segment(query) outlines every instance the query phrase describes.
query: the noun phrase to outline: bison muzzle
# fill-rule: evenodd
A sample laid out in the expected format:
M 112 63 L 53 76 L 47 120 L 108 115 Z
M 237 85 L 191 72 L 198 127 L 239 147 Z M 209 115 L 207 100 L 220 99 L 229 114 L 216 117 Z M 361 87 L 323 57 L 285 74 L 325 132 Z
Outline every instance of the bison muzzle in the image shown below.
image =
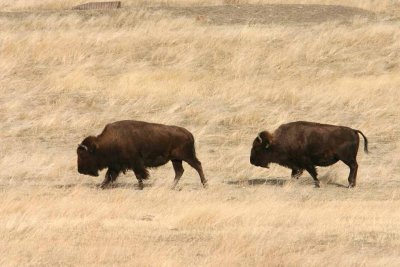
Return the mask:
M 165 164 L 171 160 L 175 173 L 175 177 L 173 187 L 176 186 L 184 171 L 182 164 L 183 160 L 197 171 L 204 187 L 208 185 L 202 169 L 201 163 L 196 156 L 193 135 L 187 130 L 180 127 L 138 121 L 126 120 L 108 124 L 100 135 L 87 137 L 78 145 L 77 152 L 78 157 L 77 164 L 79 173 L 94 176 L 99 176 L 99 170 L 108 168 L 105 178 L 101 185 L 102 189 L 106 187 L 111 183 L 115 181 L 121 172 L 125 173 L 128 170 L 133 170 L 138 181 L 140 189 L 143 189 L 143 180 L 148 179 L 149 175 L 147 168 L 157 167 Z
M 258 136 L 254 139 L 251 151 L 250 161 L 252 165 L 268 168 L 270 163 L 275 163 L 292 169 L 292 178 L 299 178 L 305 169 L 313 178 L 315 186 L 319 188 L 319 182 L 317 175 L 316 166 L 328 166 L 334 164 L 340 160 L 350 168 L 350 172 L 348 177 L 349 187 L 356 187 L 356 180 L 358 164 L 356 159 L 359 145 L 359 133 L 364 137 L 364 151 L 368 154 L 368 141 L 365 135 L 361 131 L 342 126 L 338 126 L 301 121 L 281 125 L 273 134 L 266 131 L 260 132 Z

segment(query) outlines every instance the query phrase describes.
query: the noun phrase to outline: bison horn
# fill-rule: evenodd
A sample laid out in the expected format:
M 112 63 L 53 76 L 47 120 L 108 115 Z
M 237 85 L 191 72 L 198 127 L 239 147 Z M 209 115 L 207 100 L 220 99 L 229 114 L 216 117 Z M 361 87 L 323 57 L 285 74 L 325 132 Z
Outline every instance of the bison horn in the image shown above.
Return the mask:
M 88 147 L 84 145 L 80 144 L 79 143 L 78 147 L 83 149 L 87 151 L 88 151 Z
M 258 134 L 257 139 L 260 143 L 262 143 L 262 139 L 260 135 L 259 136 Z

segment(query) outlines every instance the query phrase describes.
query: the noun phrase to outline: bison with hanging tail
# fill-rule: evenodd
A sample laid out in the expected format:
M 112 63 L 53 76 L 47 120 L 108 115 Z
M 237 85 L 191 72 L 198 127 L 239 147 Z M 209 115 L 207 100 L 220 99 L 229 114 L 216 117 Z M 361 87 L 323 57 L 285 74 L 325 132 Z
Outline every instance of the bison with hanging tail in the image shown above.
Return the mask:
M 201 162 L 197 159 L 195 151 L 193 135 L 187 130 L 181 127 L 136 121 L 128 120 L 108 124 L 100 135 L 87 137 L 79 144 L 77 149 L 78 161 L 78 173 L 94 176 L 99 176 L 98 172 L 103 169 L 108 168 L 105 178 L 101 185 L 103 189 L 116 180 L 119 174 L 128 170 L 133 170 L 139 183 L 139 188 L 143 190 L 143 180 L 148 179 L 149 175 L 147 168 L 157 167 L 165 164 L 171 160 L 175 173 L 175 177 L 173 187 L 175 187 L 184 172 L 182 161 L 186 162 L 197 171 L 204 187 L 207 187 L 207 181 L 203 172 Z
M 356 160 L 360 140 L 358 133 L 364 138 L 364 151 L 368 154 L 368 141 L 365 135 L 360 131 L 347 127 L 301 121 L 281 125 L 277 130 L 272 134 L 267 131 L 260 132 L 253 142 L 250 159 L 251 164 L 256 166 L 268 168 L 269 163 L 275 163 L 292 169 L 292 177 L 298 179 L 305 169 L 311 176 L 314 180 L 315 187 L 319 187 L 319 182 L 317 175 L 316 166 L 327 166 L 332 165 L 339 161 L 343 162 L 351 169 L 348 177 L 349 187 L 356 187 L 356 179 L 358 167 L 357 158 Z

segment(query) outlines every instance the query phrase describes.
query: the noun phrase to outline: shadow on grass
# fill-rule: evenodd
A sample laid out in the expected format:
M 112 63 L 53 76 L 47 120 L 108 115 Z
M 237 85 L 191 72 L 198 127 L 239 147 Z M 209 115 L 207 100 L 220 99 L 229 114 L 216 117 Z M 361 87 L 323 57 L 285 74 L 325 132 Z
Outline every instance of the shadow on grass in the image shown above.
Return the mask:
M 245 186 L 265 186 L 263 185 L 272 186 L 279 186 L 281 187 L 285 185 L 294 180 L 285 179 L 281 178 L 273 178 L 269 179 L 259 178 L 253 178 L 255 179 L 226 181 L 225 183 L 230 185 Z M 345 185 L 334 182 L 330 181 L 325 184 L 327 185 L 334 186 L 340 188 L 349 188 Z M 296 178 L 296 182 L 300 184 L 308 185 L 309 184 L 313 184 L 312 179 L 308 181 L 308 180 L 299 181 Z
M 273 179 L 255 178 L 254 179 L 242 180 L 227 181 L 226 183 L 230 185 L 236 185 L 243 186 L 247 185 L 254 186 L 266 185 L 275 186 L 283 186 L 289 181 L 285 179 L 271 178 Z
M 68 184 L 54 185 L 53 187 L 57 189 L 62 189 L 62 190 L 75 188 L 78 187 L 84 187 L 94 189 L 105 190 L 117 188 L 128 189 L 134 189 L 139 190 L 138 184 L 136 183 L 113 183 L 109 185 L 105 188 L 103 189 L 100 187 L 101 183 L 96 184 L 92 183 L 78 183 L 74 184 Z M 152 187 L 152 184 L 143 184 L 144 188 L 148 187 Z
M 335 182 L 329 181 L 328 183 L 327 181 L 327 185 L 331 185 L 342 188 L 347 188 L 349 187 Z

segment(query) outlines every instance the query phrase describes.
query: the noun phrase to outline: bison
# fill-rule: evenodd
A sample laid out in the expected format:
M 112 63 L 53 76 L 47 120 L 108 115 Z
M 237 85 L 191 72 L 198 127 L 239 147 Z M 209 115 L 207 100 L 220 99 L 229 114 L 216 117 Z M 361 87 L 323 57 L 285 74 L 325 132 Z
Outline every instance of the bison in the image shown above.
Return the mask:
M 175 173 L 173 188 L 176 186 L 184 171 L 182 161 L 186 162 L 197 171 L 204 187 L 207 187 L 207 181 L 203 173 L 201 162 L 196 157 L 193 135 L 187 130 L 181 127 L 173 126 L 129 120 L 125 120 L 108 124 L 100 135 L 87 137 L 78 145 L 77 152 L 77 157 L 78 173 L 94 176 L 99 176 L 98 171 L 103 169 L 108 168 L 104 180 L 101 185 L 101 189 L 107 187 L 110 183 L 115 181 L 121 172 L 125 173 L 128 170 L 133 170 L 138 181 L 140 189 L 143 189 L 143 180 L 148 179 L 149 175 L 147 168 L 157 167 L 165 164 L 171 160 Z
M 292 169 L 291 178 L 299 178 L 305 169 L 314 179 L 315 187 L 319 187 L 319 182 L 317 175 L 316 166 L 328 166 L 333 164 L 340 160 L 350 168 L 350 173 L 348 179 L 349 187 L 356 187 L 356 178 L 358 166 L 356 158 L 359 145 L 359 133 L 364 137 L 364 151 L 368 154 L 368 141 L 365 135 L 360 131 L 347 127 L 301 121 L 284 124 L 278 127 L 273 134 L 266 131 L 260 132 L 253 142 L 250 159 L 250 163 L 256 166 L 268 168 L 270 163 L 276 163 L 282 166 Z

